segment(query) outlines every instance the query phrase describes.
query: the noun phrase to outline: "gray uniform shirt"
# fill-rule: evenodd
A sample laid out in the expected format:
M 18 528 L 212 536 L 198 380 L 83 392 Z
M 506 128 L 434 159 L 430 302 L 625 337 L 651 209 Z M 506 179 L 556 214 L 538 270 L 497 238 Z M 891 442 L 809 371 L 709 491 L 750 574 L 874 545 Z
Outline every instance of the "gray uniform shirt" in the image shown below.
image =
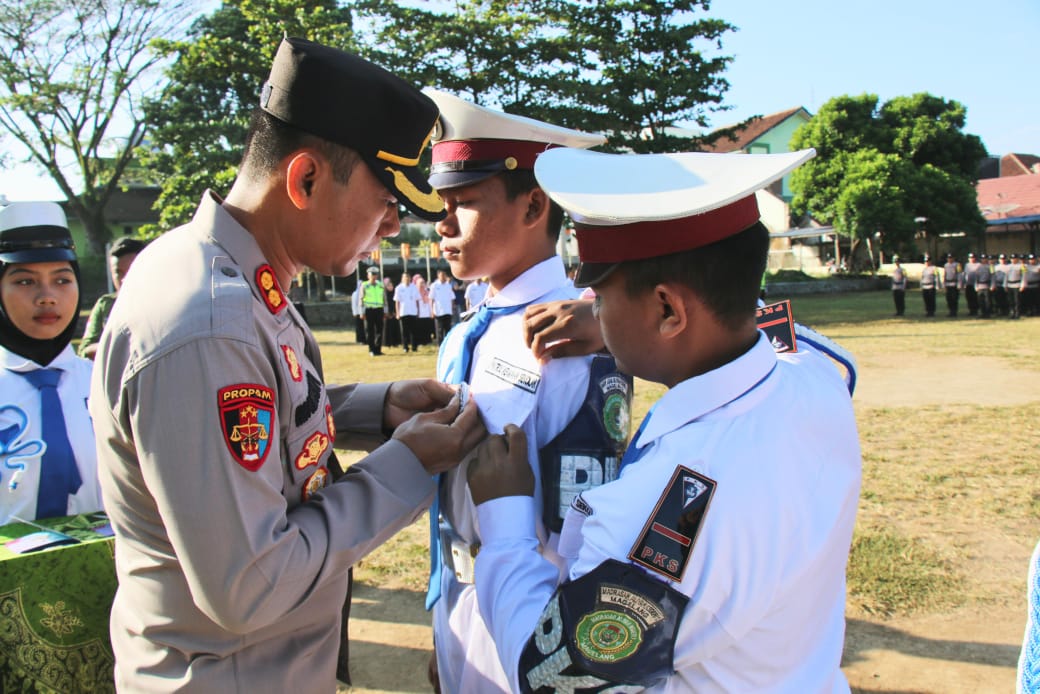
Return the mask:
M 324 387 L 317 343 L 282 292 L 253 238 L 207 192 L 192 222 L 161 237 L 138 257 L 105 330 L 95 364 L 90 406 L 97 437 L 102 492 L 116 535 L 115 554 L 119 586 L 112 610 L 111 631 L 120 692 L 333 692 L 348 567 L 394 533 L 415 520 L 433 498 L 433 481 L 405 444 L 388 441 L 334 484 L 327 470 L 333 446 L 367 449 L 379 444 L 386 385 Z

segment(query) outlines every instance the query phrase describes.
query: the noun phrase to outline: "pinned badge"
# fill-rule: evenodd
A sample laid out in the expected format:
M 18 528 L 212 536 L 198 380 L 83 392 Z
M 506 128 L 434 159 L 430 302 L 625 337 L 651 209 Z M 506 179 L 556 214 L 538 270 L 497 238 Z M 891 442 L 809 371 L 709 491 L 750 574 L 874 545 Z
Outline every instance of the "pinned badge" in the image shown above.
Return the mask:
M 274 408 L 274 393 L 272 389 L 257 384 L 236 384 L 219 390 L 217 397 L 223 435 L 228 448 L 236 462 L 249 471 L 256 471 L 261 467 L 270 449 L 269 443 L 275 419 Z
M 302 501 L 308 501 L 311 496 L 322 489 L 328 484 L 329 474 L 327 469 L 323 466 L 316 470 L 313 474 L 308 477 L 303 486 L 302 493 Z
M 286 307 L 286 299 L 279 286 L 275 275 L 273 269 L 270 265 L 264 264 L 257 268 L 255 275 L 255 280 L 261 295 L 268 309 L 273 314 L 277 314 Z
M 292 380 L 296 382 L 302 381 L 303 377 L 303 373 L 294 349 L 290 346 L 286 345 L 281 346 Z

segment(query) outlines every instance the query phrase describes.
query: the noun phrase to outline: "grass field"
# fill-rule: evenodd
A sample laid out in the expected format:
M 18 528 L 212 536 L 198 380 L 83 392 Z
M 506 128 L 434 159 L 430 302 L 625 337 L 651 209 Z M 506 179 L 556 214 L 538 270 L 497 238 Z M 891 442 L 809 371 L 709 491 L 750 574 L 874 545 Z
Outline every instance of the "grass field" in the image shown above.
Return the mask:
M 860 365 L 860 386 L 854 399 L 863 455 L 863 488 L 849 571 L 848 615 L 877 625 L 893 619 L 993 611 L 1014 616 L 1023 602 L 1026 566 L 1031 548 L 1040 535 L 1040 498 L 1037 418 L 1040 402 L 1040 318 L 1018 320 L 924 318 L 918 293 L 907 295 L 909 317 L 893 318 L 891 299 L 887 291 L 792 298 L 795 320 L 817 328 L 854 353 Z M 385 380 L 432 375 L 436 351 L 432 346 L 408 355 L 391 348 L 383 358 L 372 359 L 348 330 L 318 330 L 328 381 Z M 426 578 L 426 522 L 424 518 L 368 557 L 356 570 L 358 582 L 406 592 L 424 590 Z M 661 386 L 638 381 L 632 421 L 637 422 L 662 391 Z M 1012 643 L 993 662 L 1005 679 Z M 856 691 L 874 691 L 869 682 L 858 683 L 849 675 Z M 1018 624 L 1007 628 L 1020 630 L 1025 615 L 1023 606 Z

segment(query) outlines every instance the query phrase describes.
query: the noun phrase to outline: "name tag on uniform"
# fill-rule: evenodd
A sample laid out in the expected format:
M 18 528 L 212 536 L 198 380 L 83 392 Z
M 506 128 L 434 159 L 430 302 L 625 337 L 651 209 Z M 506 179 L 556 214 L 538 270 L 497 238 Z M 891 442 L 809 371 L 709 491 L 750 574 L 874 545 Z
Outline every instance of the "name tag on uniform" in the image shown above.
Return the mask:
M 521 368 L 496 357 L 486 369 L 486 373 L 490 374 L 514 386 L 533 394 L 537 391 L 540 381 L 540 374 Z
M 715 481 L 683 466 L 679 466 L 660 497 L 654 510 L 629 554 L 629 559 L 672 580 L 681 581 L 717 484 Z
M 757 328 L 765 333 L 776 353 L 797 352 L 794 322 L 789 300 L 786 300 L 756 309 Z

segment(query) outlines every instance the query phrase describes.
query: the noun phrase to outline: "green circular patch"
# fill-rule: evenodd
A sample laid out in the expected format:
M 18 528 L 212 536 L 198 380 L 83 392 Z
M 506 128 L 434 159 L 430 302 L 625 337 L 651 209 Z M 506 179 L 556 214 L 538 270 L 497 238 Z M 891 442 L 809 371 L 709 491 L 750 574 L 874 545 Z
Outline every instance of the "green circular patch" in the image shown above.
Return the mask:
M 642 629 L 637 621 L 628 615 L 612 610 L 604 610 L 591 613 L 582 618 L 576 629 L 576 641 L 578 649 L 587 658 L 599 662 L 616 662 L 631 656 L 639 647 L 643 639 Z
M 629 425 L 629 413 L 628 402 L 624 394 L 614 393 L 607 397 L 603 409 L 603 422 L 609 436 L 615 440 L 620 442 L 627 440 Z

